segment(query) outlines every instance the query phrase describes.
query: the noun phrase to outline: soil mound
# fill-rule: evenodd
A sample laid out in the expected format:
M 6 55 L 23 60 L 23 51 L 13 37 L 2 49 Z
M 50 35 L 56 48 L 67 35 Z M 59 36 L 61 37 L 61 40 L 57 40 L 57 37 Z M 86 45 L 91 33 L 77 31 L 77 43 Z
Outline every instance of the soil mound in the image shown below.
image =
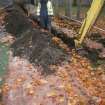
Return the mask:
M 41 65 L 46 71 L 48 74 L 49 68 L 48 70 L 49 66 L 50 65 L 59 64 L 63 61 L 67 60 L 67 53 L 65 52 L 57 46 L 53 44 L 52 40 L 52 36 L 48 33 L 44 33 L 37 29 L 32 29 L 34 30 L 29 30 L 20 36 L 23 36 L 21 37 L 15 41 L 11 47 L 14 49 L 14 54 L 15 56 L 19 56 L 27 58 L 32 62 L 38 65 Z
M 23 33 L 27 30 L 32 28 L 31 22 L 29 22 L 28 17 L 26 17 L 24 12 L 19 6 L 15 5 L 16 6 L 12 7 L 12 9 L 7 11 L 9 12 L 7 15 L 4 20 L 6 25 L 5 24 L 6 31 L 12 34 L 17 37 L 20 37 L 21 33 Z
M 15 11 L 17 10 L 13 11 L 12 11 L 6 16 L 5 21 L 7 23 L 6 26 L 6 30 L 10 33 L 17 37 L 16 41 L 13 43 L 11 47 L 13 48 L 14 54 L 15 56 L 19 56 L 24 57 L 31 61 L 32 62 L 37 65 L 41 65 L 48 74 L 49 71 L 49 67 L 50 65 L 59 64 L 64 61 L 67 60 L 67 56 L 68 56 L 66 52 L 62 49 L 53 43 L 52 39 L 53 35 L 47 32 L 41 32 L 40 29 L 34 28 L 33 27 L 31 23 L 28 18 L 19 11 Z

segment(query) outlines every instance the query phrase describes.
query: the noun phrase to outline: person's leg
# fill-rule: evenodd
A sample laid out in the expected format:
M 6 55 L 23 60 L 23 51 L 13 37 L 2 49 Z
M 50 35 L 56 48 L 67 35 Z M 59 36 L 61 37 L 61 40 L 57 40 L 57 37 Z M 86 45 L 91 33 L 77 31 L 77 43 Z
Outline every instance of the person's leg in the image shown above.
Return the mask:
M 31 4 L 35 5 L 35 1 L 33 0 L 31 0 Z
M 49 15 L 48 20 L 48 26 L 47 26 L 49 31 L 51 32 L 51 17 Z
M 45 20 L 45 29 L 48 29 L 48 17 L 46 15 Z
M 51 21 L 50 17 L 46 16 L 45 21 L 45 28 L 50 31 L 51 31 Z
M 42 16 L 40 16 L 40 25 L 43 29 L 44 28 L 46 27 L 45 22 L 45 18 Z

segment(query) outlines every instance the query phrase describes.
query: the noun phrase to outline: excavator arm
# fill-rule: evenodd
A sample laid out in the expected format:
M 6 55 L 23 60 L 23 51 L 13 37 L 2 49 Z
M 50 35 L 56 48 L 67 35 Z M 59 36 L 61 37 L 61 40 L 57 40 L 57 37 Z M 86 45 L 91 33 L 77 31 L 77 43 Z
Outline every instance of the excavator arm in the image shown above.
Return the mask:
M 79 34 L 76 39 L 75 42 L 76 47 L 77 47 L 82 44 L 83 41 L 86 36 L 87 32 L 88 33 L 95 22 L 100 13 L 105 1 L 105 0 L 93 0 L 93 1 L 89 10 L 87 13 L 86 18 L 84 20 L 79 32 Z

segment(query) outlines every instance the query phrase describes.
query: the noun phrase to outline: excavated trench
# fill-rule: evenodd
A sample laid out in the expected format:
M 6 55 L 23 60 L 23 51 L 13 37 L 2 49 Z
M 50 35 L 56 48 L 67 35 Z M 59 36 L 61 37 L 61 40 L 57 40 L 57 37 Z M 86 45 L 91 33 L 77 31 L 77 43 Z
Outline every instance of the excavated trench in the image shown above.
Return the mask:
M 78 51 L 79 55 L 80 55 L 87 58 L 91 61 L 92 66 L 95 67 L 102 65 L 104 65 L 105 63 L 105 38 L 104 34 L 103 34 L 100 32 L 94 29 L 93 28 L 92 32 L 88 33 L 87 37 L 84 41 L 82 45 L 83 47 L 83 49 L 79 50 Z M 71 48 L 75 48 L 74 45 L 75 45 L 73 41 L 74 40 L 73 37 L 75 38 L 76 36 L 74 35 L 78 35 L 78 32 L 80 28 L 80 24 L 76 22 L 73 20 L 69 20 L 63 17 L 58 17 L 54 19 L 54 21 L 59 27 L 56 28 L 60 30 L 59 31 L 55 29 L 53 29 L 53 31 L 56 36 L 61 38 L 64 42 L 65 43 Z M 75 31 L 74 34 L 73 36 L 73 34 L 69 34 L 69 32 L 71 29 Z M 65 30 L 66 28 L 66 32 Z M 59 34 L 56 34 L 57 33 Z
M 22 14 L 22 10 L 21 12 L 20 9 L 16 10 L 16 9 L 10 12 L 9 13 L 7 17 L 6 15 L 5 22 L 9 24 L 6 24 L 6 28 L 7 32 L 11 33 L 13 33 L 11 34 L 18 38 L 17 39 L 13 45 L 11 46 L 14 50 L 14 55 L 28 58 L 30 61 L 38 65 L 42 65 L 48 72 L 48 65 L 59 64 L 60 64 L 62 60 L 64 61 L 66 60 L 67 62 L 67 56 L 68 56 L 66 52 L 65 52 L 60 48 L 52 42 L 52 38 L 55 36 L 59 38 L 66 44 L 71 48 L 75 48 L 74 40 L 72 37 L 68 37 L 62 30 L 59 30 L 54 27 L 52 27 L 52 31 L 53 35 L 49 33 L 45 32 L 41 32 L 39 27 L 38 26 L 34 26 L 33 28 L 32 22 L 29 21 L 29 18 Z M 79 54 L 88 58 L 93 62 L 95 62 L 91 64 L 94 66 L 97 66 L 105 62 L 105 60 L 104 58 L 100 58 L 100 53 L 102 52 L 102 48 L 99 47 L 99 49 L 95 48 L 88 48 L 91 46 L 87 46 L 87 42 L 86 42 L 83 50 L 78 53 L 81 53 Z M 96 44 L 96 46 L 98 42 L 100 47 L 100 42 L 104 47 L 104 40 L 101 36 L 97 38 L 95 37 L 98 35 L 94 34 L 90 37 L 91 40 L 97 42 Z M 94 43 L 91 44 L 94 46 Z M 64 21 L 66 20 L 62 20 L 62 22 Z M 72 24 L 72 28 L 74 23 Z M 69 26 L 69 27 L 71 26 L 67 25 L 65 26 Z M 92 43 L 90 42 L 88 41 L 88 43 Z M 94 39 L 95 38 L 97 39 Z

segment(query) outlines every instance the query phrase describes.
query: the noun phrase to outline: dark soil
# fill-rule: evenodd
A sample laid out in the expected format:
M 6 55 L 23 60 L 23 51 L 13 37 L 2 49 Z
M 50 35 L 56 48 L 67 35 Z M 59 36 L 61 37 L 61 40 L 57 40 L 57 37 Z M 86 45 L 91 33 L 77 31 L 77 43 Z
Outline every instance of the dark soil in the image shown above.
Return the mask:
M 58 45 L 53 44 L 52 39 L 53 35 L 49 33 L 45 32 L 41 32 L 40 29 L 34 28 L 33 27 L 31 23 L 28 18 L 19 11 L 15 10 L 14 12 L 14 10 L 10 12 L 9 13 L 6 17 L 5 20 L 6 24 L 7 22 L 6 26 L 6 30 L 10 33 L 11 33 L 18 38 L 16 40 L 11 46 L 12 49 L 13 47 L 14 55 L 15 56 L 19 56 L 27 58 L 29 60 L 36 65 L 41 65 L 46 73 L 51 73 L 49 66 L 52 65 L 59 64 L 63 62 L 68 59 L 67 58 L 68 54 L 62 49 L 57 46 Z
M 5 27 L 7 32 L 11 33 L 16 37 L 21 37 L 19 36 L 27 30 L 29 29 L 33 29 L 32 28 L 31 22 L 28 21 L 28 17 L 26 17 L 24 12 L 19 6 L 15 5 L 16 6 L 12 7 L 12 10 L 9 10 L 7 17 L 6 15 L 4 22 L 5 20 L 6 26 Z
M 49 65 L 59 64 L 63 61 L 67 59 L 67 54 L 61 49 L 52 43 L 52 36 L 47 33 L 40 32 L 40 30 L 36 29 L 32 29 L 34 30 L 28 30 L 28 31 L 24 33 L 24 36 L 22 33 L 22 37 L 21 37 L 14 43 L 13 43 L 12 47 L 14 50 L 14 54 L 15 56 L 19 56 L 27 58 L 32 62 L 38 65 L 40 65 L 46 70 L 47 74 L 49 70 Z

